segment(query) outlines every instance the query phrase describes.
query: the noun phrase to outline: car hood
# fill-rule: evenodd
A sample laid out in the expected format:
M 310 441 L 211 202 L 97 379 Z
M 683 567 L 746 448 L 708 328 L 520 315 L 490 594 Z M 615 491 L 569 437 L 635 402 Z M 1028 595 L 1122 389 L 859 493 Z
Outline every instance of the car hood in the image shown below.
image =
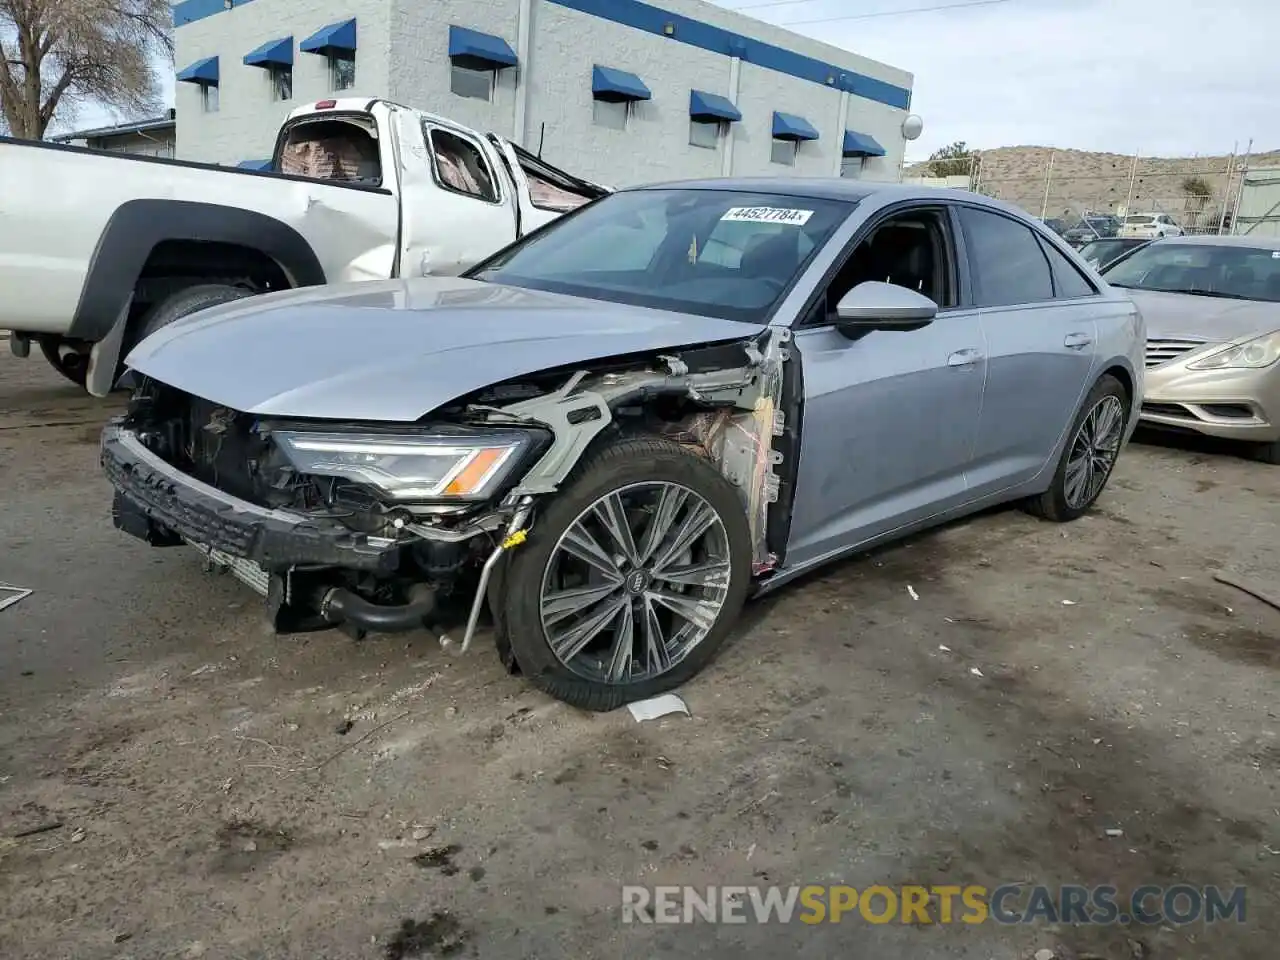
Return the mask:
M 1250 301 L 1195 295 L 1117 288 L 1133 300 L 1146 320 L 1148 339 L 1194 339 L 1217 342 L 1251 338 L 1280 328 L 1280 304 L 1261 301 Z
M 457 278 L 432 278 L 352 283 L 262 295 L 214 307 L 175 321 L 141 342 L 126 358 L 127 366 L 160 382 L 233 409 L 264 416 L 411 422 L 457 397 L 507 379 L 562 366 L 627 354 L 747 338 L 762 329 L 750 324 L 596 301 Z

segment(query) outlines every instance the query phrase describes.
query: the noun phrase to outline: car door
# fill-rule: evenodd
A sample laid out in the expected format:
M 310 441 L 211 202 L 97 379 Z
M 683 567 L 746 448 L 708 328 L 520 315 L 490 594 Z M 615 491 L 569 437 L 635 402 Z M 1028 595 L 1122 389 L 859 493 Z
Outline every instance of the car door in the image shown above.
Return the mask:
M 399 112 L 398 132 L 404 160 L 402 176 L 401 276 L 456 275 L 516 239 L 517 208 L 508 183 L 494 168 L 489 154 L 478 140 L 466 133 L 418 118 L 408 110 Z
M 801 447 L 786 558 L 788 567 L 821 560 L 965 502 L 965 473 L 977 431 L 985 366 L 981 321 L 976 310 L 962 304 L 955 237 L 945 204 L 934 203 L 901 207 L 872 223 L 818 294 L 817 302 L 795 330 L 794 346 L 800 355 L 804 398 Z M 887 280 L 920 289 L 920 283 L 902 282 L 883 261 L 868 268 L 865 255 L 891 226 L 923 221 L 934 236 L 937 283 L 928 293 L 941 307 L 935 320 L 913 331 L 874 331 L 853 341 L 836 329 L 834 309 L 841 296 L 862 280 Z
M 1030 479 L 1052 465 L 1051 460 L 1087 389 L 1096 359 L 1098 290 L 1050 240 L 1040 237 L 1029 224 L 993 209 L 962 204 L 958 209 L 968 266 L 986 344 L 986 382 L 972 461 L 968 469 L 968 486 L 973 497 L 984 497 Z

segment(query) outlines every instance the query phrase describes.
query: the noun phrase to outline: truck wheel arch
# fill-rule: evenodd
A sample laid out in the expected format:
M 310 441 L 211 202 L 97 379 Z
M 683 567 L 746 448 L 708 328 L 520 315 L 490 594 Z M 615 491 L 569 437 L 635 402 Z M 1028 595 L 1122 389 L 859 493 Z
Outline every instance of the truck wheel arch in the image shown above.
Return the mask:
M 76 311 L 66 337 L 92 342 L 102 341 L 113 328 L 130 302 L 139 276 L 156 246 L 162 242 L 191 240 L 232 244 L 260 252 L 278 264 L 295 287 L 323 284 L 327 277 L 311 245 L 292 227 L 272 217 L 254 211 L 220 205 L 177 200 L 143 199 L 126 202 L 115 210 L 99 238 L 92 257 Z

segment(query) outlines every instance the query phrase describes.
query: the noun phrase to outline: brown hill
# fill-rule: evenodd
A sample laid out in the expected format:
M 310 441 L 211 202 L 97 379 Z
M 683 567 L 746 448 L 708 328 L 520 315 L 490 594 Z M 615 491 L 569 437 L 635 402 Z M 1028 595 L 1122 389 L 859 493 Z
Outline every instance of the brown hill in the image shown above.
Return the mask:
M 971 181 L 980 192 L 1015 203 L 1033 214 L 1074 219 L 1087 211 L 1116 212 L 1127 205 L 1129 211 L 1164 211 L 1188 227 L 1215 225 L 1225 203 L 1229 212 L 1234 202 L 1245 157 L 1214 156 L 1181 158 L 1139 157 L 1135 168 L 1133 155 L 1058 149 L 1040 146 L 1011 146 L 977 152 L 976 169 Z M 1249 168 L 1280 166 L 1280 150 L 1249 156 Z M 929 174 L 927 161 L 909 166 L 904 172 L 909 177 Z M 1198 195 L 1192 178 L 1199 178 L 1209 190 L 1208 196 Z

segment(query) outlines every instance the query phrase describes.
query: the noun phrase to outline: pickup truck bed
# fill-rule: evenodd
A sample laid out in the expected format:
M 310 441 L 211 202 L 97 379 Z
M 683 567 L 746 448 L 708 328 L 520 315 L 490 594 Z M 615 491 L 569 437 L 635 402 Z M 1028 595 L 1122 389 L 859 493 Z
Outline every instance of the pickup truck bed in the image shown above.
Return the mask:
M 35 342 L 57 369 L 98 396 L 115 386 L 127 350 L 161 324 L 221 300 L 307 285 L 460 272 L 544 222 L 609 191 L 545 164 L 504 140 L 386 100 L 328 100 L 294 111 L 282 126 L 270 172 L 186 161 L 113 154 L 76 147 L 0 138 L 0 328 L 12 329 L 11 349 L 22 357 Z

